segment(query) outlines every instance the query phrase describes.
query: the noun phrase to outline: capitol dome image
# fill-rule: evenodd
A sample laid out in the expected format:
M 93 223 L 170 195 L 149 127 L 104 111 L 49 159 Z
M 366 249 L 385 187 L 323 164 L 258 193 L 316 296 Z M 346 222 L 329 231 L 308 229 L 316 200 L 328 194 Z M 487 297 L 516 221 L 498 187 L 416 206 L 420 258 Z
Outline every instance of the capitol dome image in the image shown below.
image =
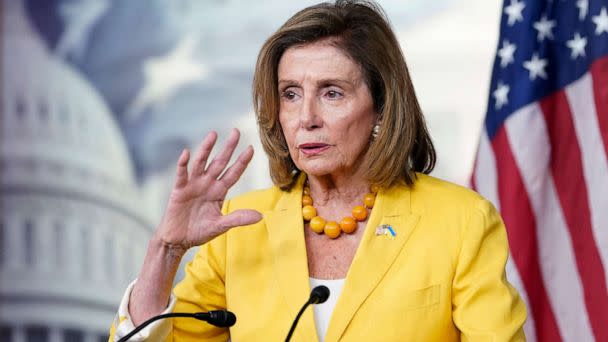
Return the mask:
M 0 341 L 105 341 L 124 288 L 135 278 L 153 228 L 136 182 L 126 143 L 110 110 L 96 90 L 73 68 L 53 55 L 39 38 L 25 15 L 22 1 L 3 1 L 3 47 L 0 119 Z

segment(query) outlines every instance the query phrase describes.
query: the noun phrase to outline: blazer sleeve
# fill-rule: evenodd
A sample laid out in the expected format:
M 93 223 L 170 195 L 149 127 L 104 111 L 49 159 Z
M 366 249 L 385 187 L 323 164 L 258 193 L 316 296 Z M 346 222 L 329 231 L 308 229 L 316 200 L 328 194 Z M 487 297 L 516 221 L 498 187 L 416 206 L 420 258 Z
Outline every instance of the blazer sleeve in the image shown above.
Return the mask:
M 453 321 L 460 331 L 462 341 L 525 341 L 523 327 L 526 317 L 526 308 L 518 293 L 506 280 L 505 267 L 508 256 L 508 242 L 505 227 L 496 209 L 487 200 L 480 200 L 463 231 L 460 252 L 452 285 Z

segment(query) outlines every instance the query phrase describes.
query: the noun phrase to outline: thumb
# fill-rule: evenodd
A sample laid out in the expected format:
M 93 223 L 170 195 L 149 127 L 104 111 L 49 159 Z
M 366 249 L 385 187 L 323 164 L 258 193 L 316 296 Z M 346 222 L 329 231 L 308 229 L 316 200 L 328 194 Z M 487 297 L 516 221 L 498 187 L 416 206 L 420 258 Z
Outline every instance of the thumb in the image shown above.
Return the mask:
M 237 210 L 229 214 L 225 215 L 221 217 L 218 223 L 223 230 L 227 230 L 231 228 L 239 226 L 243 226 L 253 224 L 260 221 L 263 217 L 261 213 L 255 210 L 247 209 L 240 209 L 242 210 Z

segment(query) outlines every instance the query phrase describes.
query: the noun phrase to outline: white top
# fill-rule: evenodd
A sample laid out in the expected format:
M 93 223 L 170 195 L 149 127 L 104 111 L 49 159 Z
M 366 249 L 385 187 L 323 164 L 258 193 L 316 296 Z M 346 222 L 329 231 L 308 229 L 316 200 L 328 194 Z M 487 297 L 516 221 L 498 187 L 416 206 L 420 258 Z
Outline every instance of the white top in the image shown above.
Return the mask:
M 311 289 L 317 286 L 322 285 L 326 286 L 330 291 L 330 295 L 325 303 L 312 305 L 313 307 L 314 317 L 318 338 L 320 342 L 324 341 L 328 328 L 331 317 L 343 287 L 345 279 L 325 280 L 310 277 L 310 283 Z

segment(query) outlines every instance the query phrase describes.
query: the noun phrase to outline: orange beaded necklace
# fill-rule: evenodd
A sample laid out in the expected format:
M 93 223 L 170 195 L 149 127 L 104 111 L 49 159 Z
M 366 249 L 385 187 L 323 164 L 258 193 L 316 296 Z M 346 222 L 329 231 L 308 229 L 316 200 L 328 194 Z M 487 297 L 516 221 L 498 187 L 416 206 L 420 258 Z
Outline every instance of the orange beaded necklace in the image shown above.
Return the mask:
M 368 214 L 368 209 L 373 208 L 378 188 L 375 186 L 371 186 L 371 193 L 365 194 L 363 201 L 363 205 L 357 205 L 352 210 L 352 216 L 345 216 L 339 223 L 335 221 L 327 221 L 323 218 L 317 215 L 316 209 L 313 205 L 313 200 L 310 194 L 310 189 L 306 184 L 303 189 L 302 204 L 302 215 L 304 220 L 308 222 L 310 227 L 315 233 L 319 234 L 323 233 L 329 237 L 334 239 L 340 236 L 342 232 L 350 234 L 356 230 L 357 226 L 357 221 L 366 221 Z

